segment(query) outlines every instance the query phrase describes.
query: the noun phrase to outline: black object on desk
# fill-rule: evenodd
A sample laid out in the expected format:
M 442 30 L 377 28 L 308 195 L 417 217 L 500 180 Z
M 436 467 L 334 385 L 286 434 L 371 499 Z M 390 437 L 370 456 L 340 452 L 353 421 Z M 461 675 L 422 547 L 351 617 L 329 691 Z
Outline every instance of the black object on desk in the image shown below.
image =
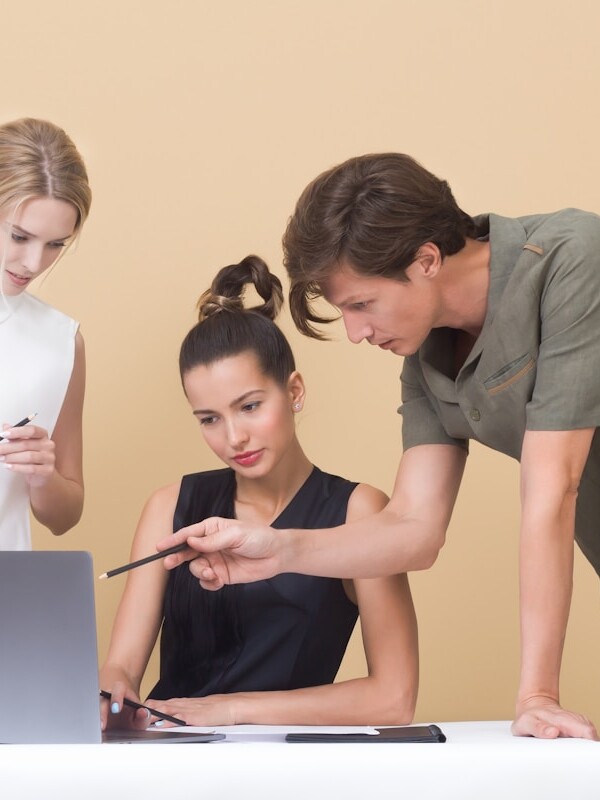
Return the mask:
M 350 743 L 355 742 L 366 743 L 442 743 L 446 741 L 446 737 L 438 726 L 434 724 L 430 725 L 374 728 L 379 734 L 357 733 L 290 733 L 285 736 L 287 742 L 298 743 L 339 742 Z

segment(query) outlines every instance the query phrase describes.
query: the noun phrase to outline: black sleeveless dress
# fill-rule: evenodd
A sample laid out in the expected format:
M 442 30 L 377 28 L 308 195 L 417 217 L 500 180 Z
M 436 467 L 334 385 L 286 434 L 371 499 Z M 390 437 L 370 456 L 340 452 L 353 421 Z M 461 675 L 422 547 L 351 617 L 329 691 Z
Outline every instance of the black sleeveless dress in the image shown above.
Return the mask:
M 216 592 L 205 591 L 191 574 L 186 563 L 171 572 L 165 596 L 160 652 L 160 678 L 149 698 L 164 699 L 246 691 L 286 690 L 330 683 L 334 680 L 358 615 L 356 605 L 347 598 L 341 580 L 288 573 L 254 583 L 228 586 Z M 273 528 L 329 528 L 345 523 L 348 500 L 356 484 L 321 471 L 315 467 L 306 481 L 274 523 Z M 221 469 L 184 476 L 174 516 L 174 530 L 212 516 L 234 517 L 235 473 L 230 469 Z

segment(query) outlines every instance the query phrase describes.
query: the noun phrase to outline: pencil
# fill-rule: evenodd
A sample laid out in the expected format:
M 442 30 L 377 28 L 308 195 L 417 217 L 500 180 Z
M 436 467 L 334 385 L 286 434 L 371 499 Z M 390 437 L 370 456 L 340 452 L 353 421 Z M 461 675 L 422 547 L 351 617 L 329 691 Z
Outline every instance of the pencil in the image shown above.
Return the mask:
M 188 548 L 187 541 L 180 544 L 141 559 L 106 572 L 100 575 L 98 579 L 106 579 L 138 567 L 152 562 L 165 557 L 182 551 Z
M 21 427 L 27 424 L 31 421 L 37 416 L 37 412 L 24 418 L 18 422 L 11 426 L 11 428 Z M 4 434 L 0 434 L 0 441 L 7 438 Z
M 158 718 L 168 721 L 180 726 L 187 726 L 186 722 L 175 717 L 171 716 L 140 703 L 138 703 L 127 698 L 123 698 L 123 704 L 134 709 L 145 709 Z M 104 698 L 111 700 L 111 694 L 104 690 L 100 690 L 100 695 Z

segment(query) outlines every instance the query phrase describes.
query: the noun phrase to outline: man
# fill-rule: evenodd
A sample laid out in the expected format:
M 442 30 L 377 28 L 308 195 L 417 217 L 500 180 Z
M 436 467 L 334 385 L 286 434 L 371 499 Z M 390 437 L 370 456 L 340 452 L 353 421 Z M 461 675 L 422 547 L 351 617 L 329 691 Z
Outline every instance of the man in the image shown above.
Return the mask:
M 567 736 L 598 738 L 594 726 L 584 717 L 559 707 L 559 675 L 572 587 L 574 537 L 596 570 L 600 571 L 600 439 L 595 436 L 600 417 L 600 218 L 577 209 L 513 220 L 493 215 L 471 218 L 458 207 L 448 186 L 406 155 L 386 154 L 353 158 L 318 177 L 303 192 L 284 237 L 285 264 L 291 280 L 290 307 L 297 326 L 304 334 L 323 338 L 313 324 L 327 322 L 312 309 L 311 301 L 321 295 L 340 310 L 351 342 L 366 341 L 405 358 L 402 376 L 403 454 L 390 504 L 376 516 L 326 531 L 283 532 L 214 518 L 186 529 L 164 543 L 165 548 L 187 538 L 190 550 L 165 560 L 168 567 L 196 557 L 189 568 L 209 589 L 289 571 L 338 577 L 368 577 L 429 568 L 441 548 L 462 477 L 470 437 L 521 461 L 520 585 L 521 589 L 521 673 L 513 733 L 548 738 Z

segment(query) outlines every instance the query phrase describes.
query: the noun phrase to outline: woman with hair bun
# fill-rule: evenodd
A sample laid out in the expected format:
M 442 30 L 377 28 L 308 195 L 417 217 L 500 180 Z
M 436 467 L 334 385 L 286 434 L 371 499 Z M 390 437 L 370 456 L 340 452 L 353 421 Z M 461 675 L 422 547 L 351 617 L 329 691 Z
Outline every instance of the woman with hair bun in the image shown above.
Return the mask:
M 102 701 L 103 726 L 146 727 L 150 721 L 144 711 L 131 712 L 122 699 L 139 699 L 140 683 L 162 624 L 160 678 L 150 695 L 154 708 L 195 725 L 208 726 L 244 723 L 327 724 L 399 724 L 411 722 L 416 699 L 418 672 L 416 622 L 406 576 L 353 581 L 288 574 L 246 585 L 230 586 L 217 593 L 203 589 L 185 564 L 169 573 L 159 561 L 130 572 L 115 621 L 109 651 L 100 676 L 102 688 L 112 694 L 111 702 Z M 132 560 L 154 552 L 158 541 L 184 527 L 214 514 L 270 524 L 276 528 L 336 526 L 380 510 L 387 500 L 379 490 L 322 472 L 309 461 L 296 437 L 295 418 L 305 404 L 305 386 L 286 338 L 273 321 L 282 303 L 282 285 L 259 257 L 249 256 L 240 263 L 222 269 L 199 301 L 199 320 L 182 343 L 179 364 L 184 391 L 209 447 L 225 463 L 225 468 L 184 476 L 180 482 L 154 492 L 145 506 L 133 541 Z M 369 672 L 368 677 L 332 684 L 359 612 Z M 264 304 L 245 310 L 243 296 L 245 284 L 253 284 Z
M 72 141 L 62 129 L 44 120 L 22 119 L 0 126 L 0 352 L 2 356 L 2 379 L 0 383 L 0 550 L 31 549 L 29 511 L 57 536 L 77 524 L 83 508 L 82 445 L 82 413 L 85 377 L 84 344 L 76 322 L 27 292 L 32 281 L 49 269 L 75 240 L 90 210 L 91 194 L 84 162 Z

